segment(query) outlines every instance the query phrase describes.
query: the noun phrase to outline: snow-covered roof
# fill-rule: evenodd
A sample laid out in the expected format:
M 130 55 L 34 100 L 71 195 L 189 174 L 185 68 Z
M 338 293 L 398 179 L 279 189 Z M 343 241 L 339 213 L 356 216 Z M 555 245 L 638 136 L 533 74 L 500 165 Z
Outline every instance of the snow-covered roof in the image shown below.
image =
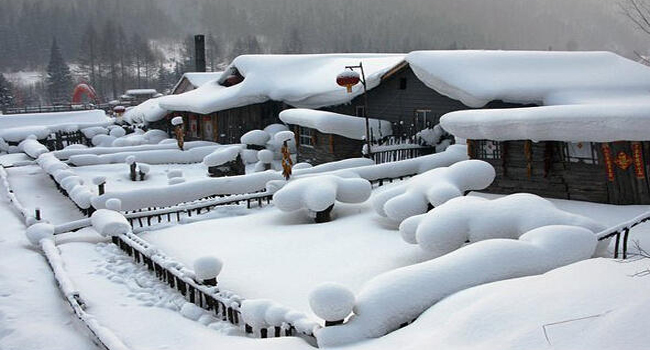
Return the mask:
M 466 110 L 449 113 L 441 118 L 441 125 L 447 131 L 458 137 L 468 139 L 485 139 L 501 141 L 508 140 L 532 140 L 536 141 L 549 140 L 573 142 L 585 141 L 590 142 L 609 142 L 621 140 L 638 141 L 646 141 L 650 139 L 650 93 L 644 103 L 564 105 L 505 109 Z
M 101 110 L 90 110 L 86 111 L 59 112 L 51 113 L 45 113 L 6 115 L 0 116 L 0 137 L 8 141 L 18 142 L 21 141 L 31 134 L 41 138 L 47 137 L 50 133 L 58 131 L 74 130 L 78 130 L 85 127 L 107 125 L 112 123 L 112 120 L 106 116 L 105 112 Z
M 160 107 L 158 102 L 160 98 L 151 98 L 136 106 L 127 109 L 123 116 L 125 120 L 132 124 L 138 123 L 158 121 L 168 114 L 168 111 Z
M 279 118 L 286 123 L 311 128 L 326 134 L 333 134 L 343 136 L 350 139 L 361 140 L 365 139 L 366 134 L 365 127 L 365 118 L 324 111 L 298 108 L 299 109 L 289 109 L 281 112 Z M 390 122 L 382 120 L 369 118 L 369 122 L 372 133 L 377 138 L 383 136 L 392 135 L 392 127 Z
M 125 94 L 128 95 L 132 96 L 143 95 L 153 95 L 157 94 L 157 91 L 154 89 L 129 89 L 131 90 L 127 90 Z
M 444 95 L 462 102 L 470 107 L 479 108 L 491 101 L 498 100 L 515 103 L 546 105 L 571 98 L 576 95 L 587 96 L 593 92 L 630 91 L 650 92 L 650 68 L 610 52 L 565 52 L 543 51 L 498 51 L 456 50 L 454 51 L 416 51 L 406 55 L 406 60 L 417 77 L 429 87 Z
M 348 65 L 357 65 L 362 62 L 365 70 L 368 88 L 371 89 L 379 85 L 382 75 L 403 61 L 405 56 L 401 54 L 315 54 L 311 55 L 245 55 L 237 57 L 225 71 L 231 71 L 236 69 L 245 79 L 239 84 L 226 88 L 213 81 L 207 83 L 197 89 L 181 94 L 162 98 L 159 105 L 166 109 L 176 111 L 186 111 L 204 114 L 272 100 L 284 102 L 292 106 L 302 108 L 316 108 L 347 103 L 364 91 L 360 83 L 354 87 L 352 93 L 347 93 L 345 89 L 337 85 L 336 78 Z
M 223 71 L 219 71 L 217 72 L 188 72 L 183 74 L 183 75 L 175 85 L 172 89 L 172 92 L 176 90 L 184 79 L 187 79 L 191 85 L 195 88 L 197 88 L 213 80 L 219 79 L 223 73 Z

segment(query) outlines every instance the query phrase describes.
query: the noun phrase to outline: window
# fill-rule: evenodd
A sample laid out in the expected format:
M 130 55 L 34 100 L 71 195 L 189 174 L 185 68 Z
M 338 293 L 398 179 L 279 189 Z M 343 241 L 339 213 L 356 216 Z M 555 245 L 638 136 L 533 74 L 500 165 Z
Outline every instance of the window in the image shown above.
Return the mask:
M 474 143 L 475 154 L 477 159 L 500 159 L 502 154 L 502 146 L 501 142 L 494 141 L 490 140 L 475 140 Z
M 416 130 L 422 130 L 433 126 L 432 123 L 432 114 L 430 109 L 419 109 L 415 111 L 415 118 L 414 125 Z
M 357 117 L 365 117 L 365 106 L 356 106 L 356 108 L 355 113 Z
M 399 85 L 399 90 L 406 90 L 407 86 L 407 78 L 400 78 Z
M 301 127 L 299 127 L 299 142 L 301 146 L 313 147 L 314 146 L 313 141 L 313 130 L 309 128 Z
M 574 163 L 598 164 L 598 156 L 596 152 L 597 148 L 593 144 L 589 142 L 578 142 L 576 143 L 568 142 L 564 144 L 564 159 L 569 162 Z

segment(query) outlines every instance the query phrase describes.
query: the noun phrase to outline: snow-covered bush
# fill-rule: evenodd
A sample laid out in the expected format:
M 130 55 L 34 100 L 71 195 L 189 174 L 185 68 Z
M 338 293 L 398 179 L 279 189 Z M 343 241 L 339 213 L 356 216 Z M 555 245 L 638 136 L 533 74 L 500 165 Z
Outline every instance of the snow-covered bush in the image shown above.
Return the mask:
M 217 285 L 217 278 L 222 269 L 223 265 L 222 261 L 215 257 L 207 256 L 199 258 L 194 261 L 194 270 L 196 279 L 200 282 L 212 285 Z
M 115 127 L 110 130 L 109 135 L 113 137 L 118 138 L 122 137 L 126 135 L 126 130 L 121 127 Z
M 44 239 L 51 239 L 54 237 L 55 227 L 48 223 L 36 223 L 27 228 L 26 232 L 26 236 L 29 241 L 33 246 L 38 247 L 40 246 L 40 241 Z
M 27 138 L 19 143 L 18 147 L 20 151 L 25 153 L 29 156 L 34 159 L 38 158 L 42 154 L 50 152 L 44 145 L 39 142 L 34 135 L 31 135 Z
M 371 185 L 369 181 L 361 178 L 343 178 L 331 175 L 319 176 L 300 178 L 290 182 L 272 196 L 275 204 L 280 210 L 289 212 L 302 209 L 306 209 L 317 213 L 316 218 L 316 222 L 325 222 L 330 220 L 329 214 L 335 202 L 337 201 L 345 203 L 361 203 L 365 201 L 370 197 L 371 191 Z
M 495 178 L 495 170 L 489 163 L 478 160 L 466 160 L 447 167 L 437 168 L 418 175 L 409 180 L 405 184 L 391 188 L 377 195 L 373 201 L 373 207 L 377 213 L 396 222 L 400 222 L 409 217 L 427 212 L 430 207 L 436 207 L 455 197 L 463 196 L 466 191 L 483 189 L 489 186 Z
M 444 256 L 421 263 L 393 270 L 380 275 L 365 283 L 361 290 L 357 295 L 354 309 L 355 315 L 345 325 L 320 329 L 316 333 L 319 347 L 334 347 L 384 335 L 413 320 L 433 305 L 449 295 L 474 286 L 502 280 L 541 274 L 557 268 L 589 258 L 593 255 L 597 244 L 596 236 L 589 229 L 573 226 L 546 226 L 527 232 L 517 240 L 509 239 L 491 239 L 466 246 Z
M 533 229 L 550 225 L 569 225 L 583 227 L 595 233 L 607 228 L 589 218 L 564 211 L 557 208 L 553 203 L 536 195 L 521 193 L 492 200 L 476 197 L 464 197 L 451 200 L 426 214 L 412 217 L 404 221 L 400 226 L 400 231 L 405 241 L 418 245 L 425 250 L 441 256 L 459 248 L 467 242 L 475 242 L 495 238 L 509 238 L 516 239 L 521 235 Z
M 309 294 L 309 303 L 312 310 L 317 316 L 329 323 L 341 322 L 352 312 L 355 302 L 355 296 L 348 288 L 336 283 L 325 283 L 320 285 Z
M 116 236 L 127 233 L 131 231 L 131 226 L 125 217 L 118 212 L 107 209 L 99 209 L 92 214 L 91 221 L 93 228 L 101 235 L 105 237 Z

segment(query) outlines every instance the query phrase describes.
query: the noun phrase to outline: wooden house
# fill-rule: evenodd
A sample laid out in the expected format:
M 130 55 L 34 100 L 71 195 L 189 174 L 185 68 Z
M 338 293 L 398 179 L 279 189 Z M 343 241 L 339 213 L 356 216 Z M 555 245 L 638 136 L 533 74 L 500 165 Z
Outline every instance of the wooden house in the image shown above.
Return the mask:
M 205 84 L 209 82 L 220 78 L 223 72 L 192 72 L 184 73 L 180 80 L 178 81 L 172 89 L 171 94 L 174 95 L 182 94 L 183 93 L 194 90 Z

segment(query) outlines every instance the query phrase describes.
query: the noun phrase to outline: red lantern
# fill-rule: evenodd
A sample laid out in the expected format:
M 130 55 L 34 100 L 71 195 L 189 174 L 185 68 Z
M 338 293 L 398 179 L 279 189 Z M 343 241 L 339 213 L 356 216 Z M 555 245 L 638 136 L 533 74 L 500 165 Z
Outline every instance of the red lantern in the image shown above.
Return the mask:
M 117 106 L 113 108 L 114 113 L 119 114 L 123 114 L 126 110 L 127 109 L 123 106 Z
M 346 87 L 348 93 L 352 93 L 352 87 L 360 82 L 360 77 L 358 73 L 352 70 L 346 70 L 338 75 L 336 80 L 338 85 Z
M 238 84 L 240 83 L 245 79 L 240 75 L 229 75 L 225 80 L 223 85 L 227 87 L 233 86 Z

